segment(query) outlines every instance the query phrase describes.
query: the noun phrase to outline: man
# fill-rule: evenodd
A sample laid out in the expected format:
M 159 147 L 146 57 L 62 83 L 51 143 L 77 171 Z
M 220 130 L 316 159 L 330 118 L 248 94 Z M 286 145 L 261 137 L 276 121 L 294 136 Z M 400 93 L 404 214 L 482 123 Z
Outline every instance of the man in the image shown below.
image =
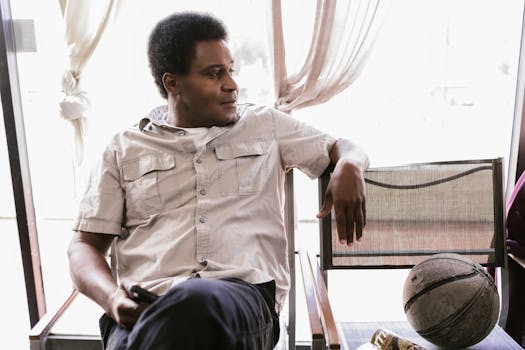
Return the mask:
M 158 23 L 150 36 L 148 54 L 152 72 L 161 93 L 167 100 L 167 105 L 155 109 L 136 126 L 116 135 L 106 149 L 99 165 L 93 172 L 74 227 L 75 233 L 68 251 L 72 278 L 78 290 L 102 306 L 106 313 L 101 319 L 101 330 L 106 349 L 272 349 L 279 337 L 278 314 L 288 291 L 289 281 L 283 211 L 283 186 L 286 170 L 298 168 L 314 179 L 332 162 L 335 166 L 326 195 L 326 205 L 317 217 L 326 216 L 334 204 L 339 235 L 342 244 L 352 244 L 355 236 L 359 241 L 366 220 L 363 172 L 368 165 L 367 156 L 349 141 L 335 139 L 269 107 L 237 106 L 238 87 L 232 76 L 233 59 L 226 42 L 226 32 L 222 24 L 211 16 L 193 13 L 178 13 Z M 161 297 L 151 304 L 138 302 L 125 288 L 136 283 Z M 114 280 L 105 258 L 114 237 L 118 280 Z

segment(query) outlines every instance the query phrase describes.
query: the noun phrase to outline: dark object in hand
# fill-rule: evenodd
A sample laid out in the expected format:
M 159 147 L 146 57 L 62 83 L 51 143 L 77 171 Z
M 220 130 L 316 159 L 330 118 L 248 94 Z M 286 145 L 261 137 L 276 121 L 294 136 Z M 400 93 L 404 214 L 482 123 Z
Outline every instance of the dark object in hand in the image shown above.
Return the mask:
M 152 303 L 159 297 L 158 295 L 143 288 L 137 285 L 132 285 L 128 290 L 130 296 L 134 301 L 144 303 Z

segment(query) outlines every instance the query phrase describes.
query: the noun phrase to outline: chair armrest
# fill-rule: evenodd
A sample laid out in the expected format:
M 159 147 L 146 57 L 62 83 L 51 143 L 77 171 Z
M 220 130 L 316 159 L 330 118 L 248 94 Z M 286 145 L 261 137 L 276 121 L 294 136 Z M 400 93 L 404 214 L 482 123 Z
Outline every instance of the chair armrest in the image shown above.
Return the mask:
M 324 334 L 317 304 L 313 273 L 311 269 L 307 254 L 301 250 L 299 252 L 299 259 L 305 295 L 312 338 L 312 342 L 315 342 L 319 339 L 324 340 Z
M 59 306 L 51 312 L 47 312 L 37 323 L 29 332 L 29 338 L 30 342 L 39 342 L 44 340 L 47 336 L 54 325 L 60 318 L 78 295 L 78 291 L 74 289 L 68 298 Z
M 321 332 L 321 338 L 326 339 L 326 343 L 329 349 L 340 349 L 340 344 L 334 317 L 331 308 L 328 297 L 326 286 L 322 277 L 322 273 L 315 258 L 312 258 L 307 252 L 299 251 L 300 261 L 307 304 L 313 341 L 319 338 L 319 332 Z
M 340 349 L 340 343 L 335 321 L 328 297 L 327 289 L 318 261 L 307 253 L 314 276 L 318 302 L 321 312 L 321 321 L 326 334 L 327 342 L 329 349 Z

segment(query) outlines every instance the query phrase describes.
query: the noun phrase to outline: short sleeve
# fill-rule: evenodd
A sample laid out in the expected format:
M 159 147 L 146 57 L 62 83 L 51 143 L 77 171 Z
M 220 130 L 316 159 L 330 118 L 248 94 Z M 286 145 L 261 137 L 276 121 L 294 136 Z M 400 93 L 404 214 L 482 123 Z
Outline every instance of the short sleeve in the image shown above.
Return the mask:
M 79 212 L 74 222 L 73 230 L 109 234 L 120 235 L 121 231 L 124 207 L 124 193 L 121 185 L 119 169 L 116 160 L 114 148 L 108 146 L 104 152 L 101 158 L 93 169 L 89 178 L 86 190 L 80 202 L 79 208 Z
M 336 142 L 335 138 L 282 112 L 274 109 L 273 114 L 275 129 L 275 134 L 279 147 L 283 168 L 286 170 L 293 168 L 297 168 L 312 179 L 318 178 L 328 166 L 330 162 L 329 151 Z

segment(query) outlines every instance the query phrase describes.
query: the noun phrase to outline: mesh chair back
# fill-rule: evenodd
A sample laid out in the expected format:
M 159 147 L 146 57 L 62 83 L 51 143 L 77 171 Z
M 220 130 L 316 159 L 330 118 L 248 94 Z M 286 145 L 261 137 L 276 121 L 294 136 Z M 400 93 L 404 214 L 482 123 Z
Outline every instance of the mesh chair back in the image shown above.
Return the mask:
M 322 220 L 320 224 L 321 231 L 322 269 L 346 268 L 399 267 L 411 267 L 430 255 L 447 252 L 463 254 L 486 266 L 502 266 L 504 262 L 504 223 L 502 169 L 502 158 L 485 160 L 462 161 L 416 164 L 402 166 L 368 169 L 365 174 L 367 198 L 367 223 L 361 242 L 354 243 L 351 248 L 340 244 L 333 215 Z M 325 192 L 329 177 L 328 169 L 320 180 L 320 194 Z

